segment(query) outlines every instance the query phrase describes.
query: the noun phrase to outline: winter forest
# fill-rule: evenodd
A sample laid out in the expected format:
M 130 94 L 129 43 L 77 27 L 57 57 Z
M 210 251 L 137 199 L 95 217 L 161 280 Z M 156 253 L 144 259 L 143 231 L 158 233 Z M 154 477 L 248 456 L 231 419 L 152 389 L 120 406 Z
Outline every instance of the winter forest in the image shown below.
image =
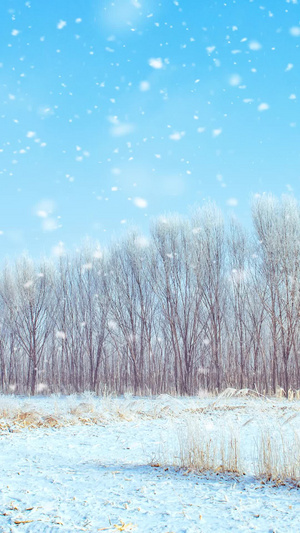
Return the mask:
M 78 392 L 87 391 L 144 394 L 172 393 L 194 395 L 202 389 L 217 392 L 229 387 L 250 388 L 269 395 L 281 387 L 287 396 L 289 389 L 300 388 L 300 290 L 299 285 L 300 209 L 295 199 L 289 196 L 277 199 L 269 195 L 257 195 L 252 202 L 253 231 L 246 231 L 235 217 L 225 222 L 220 211 L 212 202 L 194 210 L 189 217 L 171 215 L 153 220 L 149 239 L 133 230 L 124 238 L 103 249 L 89 242 L 71 254 L 62 255 L 55 263 L 45 260 L 38 263 L 25 256 L 5 265 L 0 280 L 1 332 L 1 392 L 29 393 Z

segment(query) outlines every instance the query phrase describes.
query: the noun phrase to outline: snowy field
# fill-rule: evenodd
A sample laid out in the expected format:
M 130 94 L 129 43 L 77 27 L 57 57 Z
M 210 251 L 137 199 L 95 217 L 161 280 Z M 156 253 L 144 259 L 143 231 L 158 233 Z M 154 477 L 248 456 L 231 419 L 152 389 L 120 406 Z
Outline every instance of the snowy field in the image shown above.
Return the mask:
M 300 489 L 290 484 L 265 483 L 256 477 L 257 448 L 260 434 L 267 431 L 287 436 L 299 430 L 300 402 L 275 399 L 236 398 L 174 398 L 166 395 L 155 398 L 97 398 L 89 394 L 82 396 L 35 398 L 0 397 L 1 482 L 0 532 L 29 532 L 122 531 L 183 533 L 188 532 L 262 531 L 267 532 L 300 531 Z M 199 474 L 179 468 L 180 441 L 194 429 L 217 440 L 221 434 L 234 433 L 239 439 L 244 476 L 213 473 Z

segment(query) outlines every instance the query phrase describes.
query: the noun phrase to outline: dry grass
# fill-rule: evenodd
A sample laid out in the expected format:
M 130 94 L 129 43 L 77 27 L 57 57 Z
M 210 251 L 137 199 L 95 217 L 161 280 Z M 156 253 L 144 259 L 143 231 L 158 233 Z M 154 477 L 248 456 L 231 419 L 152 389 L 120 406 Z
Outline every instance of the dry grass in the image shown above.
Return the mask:
M 45 427 L 61 427 L 61 421 L 56 417 L 52 415 L 48 415 L 47 417 L 46 415 L 42 421 L 42 426 Z
M 42 424 L 42 419 L 41 414 L 34 410 L 30 411 L 19 412 L 13 419 L 13 421 L 17 426 L 21 428 L 32 427 L 38 427 Z
M 258 391 L 249 389 L 248 388 L 240 389 L 230 388 L 226 388 L 223 392 L 219 394 L 219 398 L 223 398 L 242 397 L 252 397 L 256 398 L 260 397 L 264 397 L 264 395 L 260 394 Z
M 92 403 L 82 402 L 81 403 L 77 405 L 74 407 L 70 408 L 70 413 L 74 415 L 80 416 L 87 413 L 93 413 L 95 408 L 95 407 Z
M 251 461 L 245 459 L 250 450 L 248 438 L 242 430 L 248 423 L 239 426 L 222 428 L 222 424 L 205 424 L 205 416 L 200 420 L 186 419 L 184 428 L 177 430 L 178 443 L 171 448 L 170 440 L 167 444 L 168 449 L 162 447 L 151 466 L 174 467 L 197 473 L 212 473 L 233 474 L 240 476 L 245 474 L 254 475 L 263 482 L 272 481 L 275 485 L 286 484 L 292 484 L 300 487 L 300 438 L 296 431 L 286 422 L 274 424 L 267 429 L 261 425 L 258 431 L 258 438 L 253 438 L 252 457 Z
M 174 421 L 185 418 L 197 421 L 201 420 L 206 421 L 210 417 L 221 422 L 227 417 L 231 421 L 239 417 L 243 417 L 245 425 L 253 420 L 257 421 L 261 415 L 270 413 L 273 418 L 275 411 L 280 419 L 286 424 L 300 414 L 300 403 L 294 397 L 293 401 L 277 398 L 270 399 L 255 396 L 255 392 L 244 389 L 240 391 L 233 389 L 227 389 L 223 394 L 213 398 L 204 396 L 191 398 L 173 397 L 165 394 L 154 398 L 135 398 L 129 395 L 124 398 L 119 398 L 108 396 L 99 398 L 90 393 L 79 396 L 74 395 L 63 397 L 53 395 L 44 399 L 36 398 L 21 398 L 14 396 L 0 396 L 0 432 L 28 429 L 32 430 L 38 428 L 55 428 L 78 425 L 105 425 L 117 422 L 127 423 L 144 420 L 165 420 Z M 201 438 L 205 443 L 206 435 L 202 434 Z M 223 456 L 228 452 L 224 451 Z
M 171 418 L 177 416 L 183 409 L 183 405 L 175 398 L 164 396 L 155 400 L 135 399 L 129 397 L 124 399 L 109 397 L 99 398 L 87 393 L 87 401 L 82 401 L 82 397 L 75 396 L 69 396 L 63 399 L 55 396 L 47 398 L 45 401 L 21 399 L 13 396 L 0 396 L 0 432 L 14 431 L 23 429 L 56 428 L 77 425 L 104 425 L 119 421 L 130 422 L 137 420 L 149 420 L 161 418 Z
M 287 395 L 288 400 L 292 401 L 295 400 L 300 400 L 300 389 L 289 389 Z M 278 387 L 276 391 L 276 398 L 282 399 L 282 398 L 286 397 L 286 393 L 284 389 L 282 387 Z
M 295 431 L 284 432 L 276 427 L 273 431 L 267 430 L 261 433 L 257 446 L 257 460 L 255 465 L 257 476 L 268 481 L 273 481 L 277 484 L 281 484 L 287 482 L 291 482 L 300 485 L 300 439 Z
M 146 421 L 162 419 L 180 429 L 175 432 L 178 437 L 177 441 L 167 434 L 166 442 L 169 449 L 160 452 L 152 462 L 154 466 L 175 466 L 186 470 L 200 472 L 210 472 L 240 475 L 244 473 L 256 474 L 259 478 L 279 483 L 290 481 L 300 485 L 300 438 L 296 432 L 298 418 L 300 414 L 300 405 L 296 398 L 296 393 L 291 399 L 256 397 L 253 391 L 230 389 L 222 395 L 212 398 L 181 398 L 165 395 L 155 398 L 134 398 L 130 396 L 123 398 L 104 397 L 98 398 L 91 394 L 63 397 L 54 396 L 42 399 L 28 399 L 11 396 L 0 396 L 0 434 L 44 428 L 53 429 L 78 425 L 87 426 Z M 252 441 L 253 453 L 249 461 L 249 436 Z
M 207 431 L 204 426 L 198 423 L 188 421 L 184 429 L 180 430 L 178 436 L 179 448 L 179 452 L 174 461 L 174 465 L 184 469 L 201 473 L 207 472 L 240 474 L 243 470 L 240 453 L 240 445 L 238 435 L 232 430 L 221 432 L 217 430 L 211 431 Z

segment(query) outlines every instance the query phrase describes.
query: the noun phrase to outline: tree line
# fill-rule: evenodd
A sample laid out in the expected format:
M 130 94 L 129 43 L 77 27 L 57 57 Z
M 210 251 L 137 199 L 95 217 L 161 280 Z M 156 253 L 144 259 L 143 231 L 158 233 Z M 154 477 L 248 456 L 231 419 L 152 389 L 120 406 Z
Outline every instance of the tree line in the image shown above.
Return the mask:
M 252 230 L 245 230 L 235 218 L 225 223 L 219 210 L 212 202 L 195 210 L 189 218 L 171 215 L 153 220 L 148 239 L 133 229 L 123 239 L 102 251 L 96 246 L 84 246 L 75 253 L 62 255 L 54 262 L 47 260 L 37 262 L 24 255 L 12 264 L 6 263 L 0 275 L 0 391 L 22 393 L 80 392 L 85 391 L 148 394 L 170 393 L 195 394 L 200 390 L 219 391 L 227 387 L 255 389 L 260 392 L 273 393 L 280 386 L 286 391 L 300 388 L 299 354 L 300 350 L 300 209 L 296 200 L 288 195 L 278 200 L 269 194 L 255 197 L 252 204 Z

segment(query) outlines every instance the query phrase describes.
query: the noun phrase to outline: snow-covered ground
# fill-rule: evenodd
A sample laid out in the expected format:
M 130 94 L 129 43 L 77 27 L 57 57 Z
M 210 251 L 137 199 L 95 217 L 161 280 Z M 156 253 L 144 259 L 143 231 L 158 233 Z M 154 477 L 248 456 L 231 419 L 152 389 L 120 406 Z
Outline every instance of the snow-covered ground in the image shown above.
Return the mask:
M 123 398 L 99 399 L 90 395 L 78 397 L 22 398 L 0 397 L 0 421 L 2 429 L 0 433 L 0 532 L 19 532 L 127 531 L 168 533 L 195 532 L 256 531 L 267 532 L 300 531 L 300 489 L 287 485 L 277 487 L 272 483 L 263 484 L 255 478 L 253 464 L 259 431 L 265 427 L 280 428 L 280 432 L 298 431 L 300 415 L 300 402 L 243 398 L 172 398 L 168 396 L 147 399 Z M 239 433 L 245 476 L 239 477 L 212 474 L 200 475 L 178 470 L 172 466 L 172 461 L 178 452 L 178 436 L 183 427 L 197 425 L 206 431 L 234 431 Z M 28 426 L 20 414 L 35 412 L 31 422 L 28 414 Z M 59 428 L 47 424 L 50 415 Z

